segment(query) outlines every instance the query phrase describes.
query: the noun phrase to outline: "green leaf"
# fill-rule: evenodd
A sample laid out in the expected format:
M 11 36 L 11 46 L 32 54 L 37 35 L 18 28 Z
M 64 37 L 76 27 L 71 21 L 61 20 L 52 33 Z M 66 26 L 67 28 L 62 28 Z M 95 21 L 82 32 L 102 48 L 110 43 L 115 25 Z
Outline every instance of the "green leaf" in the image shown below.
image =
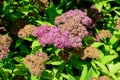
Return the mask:
M 24 3 L 24 5 L 23 6 L 19 6 L 18 9 L 20 12 L 26 15 L 28 15 L 29 11 L 29 4 L 28 3 Z
M 22 64 L 24 59 L 24 58 L 20 56 L 17 56 L 13 58 L 15 61 Z
M 67 80 L 76 80 L 74 77 L 69 74 L 68 75 L 69 79 Z
M 101 63 L 97 61 L 93 60 L 94 63 L 97 64 L 97 65 L 101 70 L 103 73 L 108 74 L 108 70 L 105 65 L 104 65 Z
M 50 5 L 46 12 L 48 14 L 49 22 L 52 22 L 50 23 L 54 24 L 54 20 L 55 18 L 58 14 L 54 5 L 52 1 L 50 1 Z
M 111 43 L 109 44 L 114 44 L 120 39 L 116 38 L 118 37 L 112 36 L 112 39 L 111 37 L 109 42 Z
M 40 80 L 37 76 L 31 75 L 31 80 Z
M 56 75 L 57 79 L 63 71 L 66 65 L 65 62 L 62 62 L 59 67 L 57 71 Z
M 109 41 L 109 43 L 113 45 L 114 44 L 119 40 L 120 32 L 120 30 L 116 31 L 115 30 L 112 37 Z
M 19 47 L 22 53 L 29 53 L 29 51 L 26 45 L 22 44 L 19 46 Z
M 45 79 L 50 80 L 48 79 L 52 80 L 54 76 L 52 75 L 52 71 L 48 70 L 44 70 L 40 77 L 41 79 L 42 80 L 47 80 Z
M 91 67 L 86 75 L 84 80 L 91 80 L 89 79 L 93 77 L 93 68 Z
M 106 64 L 111 61 L 113 61 L 116 57 L 117 59 L 118 55 L 110 55 L 102 57 L 101 62 L 102 64 Z
M 100 12 L 104 5 L 107 4 L 108 0 L 93 0 L 95 1 L 95 5 L 97 8 L 99 12 Z
M 120 62 L 118 62 L 118 63 L 113 65 L 110 67 L 109 68 L 111 74 L 113 74 L 119 71 L 120 69 Z
M 116 3 L 120 4 L 120 0 L 115 0 Z
M 57 65 L 59 65 L 63 62 L 59 61 L 49 61 L 45 64 Z
M 116 51 L 120 51 L 120 47 L 119 45 L 116 49 Z
M 22 44 L 23 40 L 24 39 L 18 38 L 15 44 L 15 48 L 16 48 Z
M 66 64 L 66 73 L 68 74 L 73 75 L 73 69 L 71 63 L 67 63 L 69 64 Z
M 83 65 L 83 69 L 79 80 L 85 80 L 85 77 L 88 71 L 86 70 L 88 69 L 86 65 Z
M 61 76 L 66 79 L 69 80 L 69 79 L 68 75 L 67 75 L 63 73 L 62 72 Z
M 0 67 L 0 78 L 1 76 L 3 80 L 8 80 L 9 78 L 9 74 L 5 69 Z
M 20 64 L 17 64 L 16 67 L 16 69 L 14 69 L 13 74 L 17 75 L 21 75 L 24 76 L 28 74 L 28 68 L 27 68 L 24 66 Z
M 101 42 L 95 42 L 92 44 L 90 45 L 94 47 L 99 47 L 105 44 Z
M 36 38 L 32 43 L 31 48 L 33 49 L 37 46 L 41 46 L 38 40 Z

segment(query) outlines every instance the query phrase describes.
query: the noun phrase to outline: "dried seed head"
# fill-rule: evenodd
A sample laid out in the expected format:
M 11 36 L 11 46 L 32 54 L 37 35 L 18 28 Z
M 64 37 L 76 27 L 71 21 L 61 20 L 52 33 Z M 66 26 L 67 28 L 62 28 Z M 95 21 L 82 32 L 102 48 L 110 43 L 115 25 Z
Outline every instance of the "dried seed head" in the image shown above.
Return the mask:
M 36 51 L 34 55 L 27 55 L 25 58 L 23 63 L 26 65 L 28 65 L 26 66 L 30 69 L 30 73 L 36 76 L 42 75 L 40 74 L 44 71 L 45 67 L 44 63 L 47 59 L 48 61 L 48 56 L 44 53 L 37 51 L 37 53 Z
M 98 36 L 100 39 L 105 38 L 111 38 L 112 36 L 111 32 L 108 30 L 102 30 L 104 29 L 100 30 L 100 34 L 99 32 Z
M 69 61 L 71 56 L 70 56 L 69 52 L 63 51 L 61 51 L 58 55 L 60 58 L 61 59 L 67 62 L 68 61 Z
M 88 57 L 89 58 L 99 58 L 100 54 L 100 52 L 97 48 L 90 46 L 88 47 L 86 47 L 83 52 L 83 56 L 80 58 L 84 60 L 85 59 Z
M 41 12 L 43 12 L 47 7 L 48 9 L 49 4 L 48 0 L 37 0 L 37 2 L 39 6 Z
M 10 46 L 12 42 L 12 38 L 8 36 L 4 35 L 1 35 L 0 33 L 0 59 L 2 59 L 6 58 L 7 53 L 10 51 L 9 49 L 9 45 Z
M 33 36 L 34 35 L 35 25 L 27 24 L 29 25 L 25 25 L 24 28 L 20 29 L 18 33 L 18 36 L 23 39 L 24 39 L 30 36 L 31 34 Z

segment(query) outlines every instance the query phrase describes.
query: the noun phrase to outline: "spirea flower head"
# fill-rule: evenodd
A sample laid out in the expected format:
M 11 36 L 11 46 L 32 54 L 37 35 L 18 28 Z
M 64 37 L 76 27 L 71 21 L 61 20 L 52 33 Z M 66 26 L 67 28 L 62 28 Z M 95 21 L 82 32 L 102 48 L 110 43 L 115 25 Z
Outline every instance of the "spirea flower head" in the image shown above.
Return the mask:
M 24 39 L 30 36 L 30 35 L 34 35 L 34 33 L 35 25 L 27 24 L 29 25 L 25 25 L 24 28 L 20 29 L 19 33 L 18 31 L 18 36 L 23 39 Z
M 60 48 L 69 47 L 69 45 L 67 33 L 62 33 L 60 29 L 61 28 L 56 27 L 42 26 L 38 27 L 35 29 L 35 33 L 34 31 L 36 38 L 37 36 L 40 43 L 41 43 L 43 47 L 47 45 L 48 44 L 54 44 L 55 47 Z
M 95 27 L 94 26 L 93 22 L 91 18 L 87 16 L 87 13 L 77 9 L 73 10 L 72 10 L 65 12 L 67 13 L 63 13 L 62 15 L 56 17 L 55 20 L 55 24 L 59 27 L 61 27 L 63 25 L 64 27 L 65 24 L 69 24 L 69 22 L 72 23 L 77 22 L 75 23 L 81 24 L 87 27 L 91 28 Z M 65 26 L 67 27 L 71 27 L 70 24 L 69 26 Z M 72 24 L 72 26 L 73 26 L 73 25 Z
M 100 51 L 96 48 L 91 46 L 87 47 L 86 47 L 83 52 L 82 54 L 84 55 L 80 58 L 84 60 L 88 57 L 89 58 L 99 58 L 100 54 Z
M 46 33 L 50 30 L 50 26 L 46 25 L 44 26 L 40 26 L 35 28 L 34 32 L 34 36 L 39 37 L 44 36 L 42 35 Z
M 42 75 L 40 74 L 44 71 L 45 67 L 44 63 L 47 59 L 48 61 L 48 57 L 46 53 L 44 53 L 37 51 L 37 53 L 36 51 L 34 55 L 27 55 L 25 58 L 23 63 L 26 65 L 28 65 L 26 66 L 30 69 L 30 73 L 36 76 Z
M 76 9 L 74 10 L 67 11 L 67 12 L 62 14 L 62 15 L 56 17 L 55 20 L 55 25 L 59 27 L 60 28 L 62 32 L 66 32 L 70 35 L 68 35 L 68 40 L 70 44 L 70 46 L 75 48 L 78 47 L 82 46 L 82 39 L 83 37 L 88 35 L 87 27 L 88 28 L 93 28 L 94 26 L 92 19 L 88 17 L 86 12 Z
M 8 36 L 4 35 L 1 35 L 0 33 L 0 59 L 2 59 L 6 58 L 7 53 L 10 51 L 9 49 L 9 45 L 10 46 L 12 42 L 12 38 Z
M 112 36 L 111 32 L 109 30 L 105 30 L 104 29 L 100 30 L 100 33 L 98 35 L 98 36 L 100 39 L 105 38 L 111 38 Z
M 54 46 L 58 48 L 64 48 L 62 47 L 66 48 L 64 47 L 69 48 L 70 46 L 70 44 L 68 40 L 68 34 L 67 33 L 63 33 L 57 37 L 54 42 Z

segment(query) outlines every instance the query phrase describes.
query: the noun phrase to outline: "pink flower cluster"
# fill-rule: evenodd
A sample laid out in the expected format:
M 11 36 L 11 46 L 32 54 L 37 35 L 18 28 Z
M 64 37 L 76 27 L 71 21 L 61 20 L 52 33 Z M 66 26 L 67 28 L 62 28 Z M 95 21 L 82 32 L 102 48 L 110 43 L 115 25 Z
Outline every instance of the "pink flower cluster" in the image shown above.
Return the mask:
M 69 47 L 70 45 L 68 41 L 68 36 L 67 35 L 69 34 L 65 33 L 62 33 L 60 29 L 61 28 L 55 27 L 51 27 L 47 25 L 45 26 L 41 26 L 36 28 L 34 33 L 36 37 L 37 37 L 39 41 L 42 45 L 44 47 L 48 44 L 54 44 L 55 47 L 60 48 Z

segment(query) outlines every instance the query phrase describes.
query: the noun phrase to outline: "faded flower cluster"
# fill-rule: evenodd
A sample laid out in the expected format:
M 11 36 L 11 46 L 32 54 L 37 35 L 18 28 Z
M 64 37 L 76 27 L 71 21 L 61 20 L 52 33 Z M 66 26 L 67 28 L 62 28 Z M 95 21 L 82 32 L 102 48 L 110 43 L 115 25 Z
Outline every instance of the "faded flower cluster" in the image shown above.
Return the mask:
M 34 55 L 27 55 L 24 60 L 24 64 L 28 66 L 27 67 L 30 69 L 30 73 L 36 76 L 40 76 L 43 71 L 44 71 L 45 67 L 44 62 L 48 60 L 48 57 L 46 53 L 41 53 L 43 52 L 36 51 Z
M 42 12 L 46 9 L 44 8 L 48 8 L 49 4 L 48 0 L 37 0 L 37 2 L 39 6 L 41 12 Z
M 23 28 L 19 30 L 18 35 L 20 38 L 25 39 L 25 38 L 31 36 L 29 35 L 34 35 L 34 33 L 35 25 L 27 24 L 29 25 L 25 25 L 24 28 Z
M 110 78 L 106 76 L 101 76 L 97 78 L 96 77 L 89 79 L 92 80 L 110 80 Z
M 120 17 L 118 18 L 116 24 L 117 22 L 116 29 L 119 30 L 120 30 Z
M 98 35 L 98 36 L 100 39 L 105 38 L 111 38 L 112 36 L 111 32 L 109 30 L 105 30 L 104 29 L 100 30 L 100 33 Z
M 90 46 L 88 47 L 86 47 L 83 51 L 81 58 L 81 59 L 85 60 L 87 58 L 99 58 L 100 54 L 100 52 L 97 48 Z
M 6 58 L 7 53 L 10 51 L 9 48 L 10 44 L 11 46 L 12 38 L 10 37 L 5 35 L 1 35 L 0 33 L 0 59 L 2 59 Z
M 103 10 L 102 9 L 99 11 L 96 6 L 95 7 L 94 5 L 90 7 L 90 11 L 91 15 L 94 20 L 94 21 L 98 21 L 102 19 L 103 19 Z M 93 16 L 93 14 L 94 14 L 94 15 Z

